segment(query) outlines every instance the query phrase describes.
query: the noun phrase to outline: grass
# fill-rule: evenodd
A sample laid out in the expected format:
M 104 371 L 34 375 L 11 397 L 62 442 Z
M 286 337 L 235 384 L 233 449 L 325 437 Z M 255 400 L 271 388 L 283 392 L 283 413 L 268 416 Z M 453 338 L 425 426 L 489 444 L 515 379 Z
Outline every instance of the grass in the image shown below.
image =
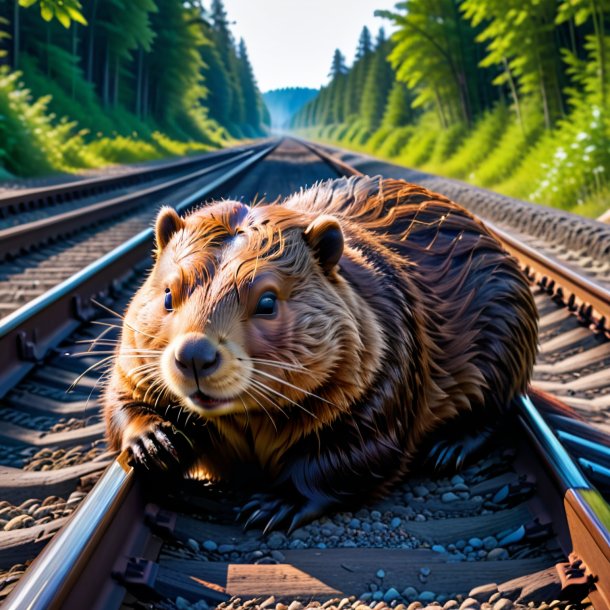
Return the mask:
M 515 197 L 571 211 L 584 216 L 598 217 L 609 208 L 610 182 L 610 122 L 593 102 L 583 100 L 573 106 L 569 115 L 552 130 L 545 129 L 542 114 L 534 105 L 523 105 L 523 125 L 516 117 L 513 111 L 501 104 L 485 114 L 469 129 L 461 123 L 442 129 L 433 114 L 423 114 L 415 124 L 397 128 L 382 127 L 372 132 L 357 120 L 323 129 L 312 127 L 300 131 L 307 137 L 364 152 L 410 167 L 459 179 Z
M 0 180 L 21 176 L 35 176 L 58 172 L 72 172 L 87 168 L 95 168 L 117 163 L 131 163 L 202 152 L 217 148 L 233 140 L 227 130 L 194 111 L 182 119 L 180 124 L 168 125 L 164 130 L 150 122 L 142 121 L 119 105 L 108 110 L 102 109 L 90 85 L 77 74 L 74 98 L 66 92 L 65 85 L 54 81 L 41 72 L 35 62 L 24 55 L 23 62 L 27 78 L 20 72 L 11 72 L 5 67 L 0 70 Z M 42 91 L 51 92 L 45 96 L 36 95 Z

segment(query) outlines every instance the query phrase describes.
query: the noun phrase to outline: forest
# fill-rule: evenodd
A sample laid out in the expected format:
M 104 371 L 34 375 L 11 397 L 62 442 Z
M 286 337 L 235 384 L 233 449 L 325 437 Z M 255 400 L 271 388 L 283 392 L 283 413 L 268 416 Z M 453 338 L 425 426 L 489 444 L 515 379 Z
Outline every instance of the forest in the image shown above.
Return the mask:
M 398 3 L 395 10 L 376 12 L 395 28 L 389 39 L 382 28 L 374 37 L 366 26 L 359 37 L 354 63 L 348 66 L 340 49 L 333 53 L 329 83 L 292 118 L 292 129 L 307 137 L 366 152 L 409 166 L 456 178 L 518 197 L 596 217 L 608 208 L 610 160 L 609 84 L 610 80 L 610 37 L 607 33 L 610 3 L 606 0 L 409 0 Z
M 83 6 L 76 0 L 0 0 L 0 179 L 103 166 L 110 163 L 142 161 L 218 148 L 236 139 L 257 137 L 267 132 L 270 119 L 255 80 L 244 40 L 235 41 L 222 0 L 212 0 L 208 10 L 199 0 L 88 0 Z

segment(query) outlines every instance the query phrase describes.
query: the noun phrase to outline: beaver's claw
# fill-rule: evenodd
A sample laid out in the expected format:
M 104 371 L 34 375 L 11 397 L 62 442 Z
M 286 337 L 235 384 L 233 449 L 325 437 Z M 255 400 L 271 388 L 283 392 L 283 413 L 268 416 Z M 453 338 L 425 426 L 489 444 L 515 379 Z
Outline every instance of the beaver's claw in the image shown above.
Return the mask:
M 471 462 L 480 457 L 488 448 L 493 436 L 496 431 L 495 427 L 486 426 L 470 434 L 455 436 L 451 433 L 434 443 L 425 458 L 425 462 L 432 467 L 434 471 L 441 473 L 457 472 L 466 464 Z
M 274 530 L 286 527 L 289 534 L 296 529 L 321 516 L 327 507 L 325 503 L 301 497 L 295 501 L 290 499 L 270 494 L 255 494 L 250 501 L 241 508 L 238 516 L 238 520 L 245 520 L 244 529 L 248 529 L 256 527 L 262 527 L 265 534 Z
M 168 422 L 161 422 L 152 427 L 140 436 L 133 439 L 129 446 L 129 450 L 132 456 L 132 462 L 136 468 L 140 467 L 149 471 L 160 472 L 158 471 L 168 472 L 184 470 L 184 463 L 181 458 L 192 447 L 187 437 Z

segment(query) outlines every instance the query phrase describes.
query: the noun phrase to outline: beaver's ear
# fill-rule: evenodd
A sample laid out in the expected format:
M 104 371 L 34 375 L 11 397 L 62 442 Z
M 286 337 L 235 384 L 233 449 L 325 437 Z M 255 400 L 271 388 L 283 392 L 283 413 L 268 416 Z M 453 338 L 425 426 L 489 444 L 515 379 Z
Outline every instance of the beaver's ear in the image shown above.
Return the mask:
M 167 245 L 173 235 L 184 226 L 184 222 L 173 207 L 163 206 L 159 212 L 156 221 L 155 230 L 157 250 L 159 252 Z
M 314 252 L 320 264 L 326 273 L 330 271 L 339 261 L 343 253 L 344 245 L 344 236 L 340 225 L 336 218 L 326 215 L 322 215 L 310 223 L 304 233 L 305 239 Z

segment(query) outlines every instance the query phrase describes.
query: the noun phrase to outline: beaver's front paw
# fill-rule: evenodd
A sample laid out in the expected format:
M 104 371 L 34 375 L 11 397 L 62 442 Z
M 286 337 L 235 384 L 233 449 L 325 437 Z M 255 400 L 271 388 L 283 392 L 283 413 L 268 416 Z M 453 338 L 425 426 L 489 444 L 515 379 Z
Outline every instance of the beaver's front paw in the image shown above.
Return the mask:
M 131 440 L 129 446 L 129 450 L 132 456 L 132 462 L 136 468 L 140 467 L 150 471 L 176 472 L 186 470 L 191 461 L 190 456 L 194 447 L 185 434 L 168 422 L 160 422 L 151 426 L 147 431 Z
M 287 526 L 288 534 L 299 527 L 306 524 L 320 516 L 328 509 L 329 504 L 321 500 L 313 500 L 300 496 L 296 498 L 288 498 L 270 494 L 254 494 L 251 500 L 241 508 L 238 519 L 244 521 L 244 530 L 256 527 L 262 527 L 264 533 Z

